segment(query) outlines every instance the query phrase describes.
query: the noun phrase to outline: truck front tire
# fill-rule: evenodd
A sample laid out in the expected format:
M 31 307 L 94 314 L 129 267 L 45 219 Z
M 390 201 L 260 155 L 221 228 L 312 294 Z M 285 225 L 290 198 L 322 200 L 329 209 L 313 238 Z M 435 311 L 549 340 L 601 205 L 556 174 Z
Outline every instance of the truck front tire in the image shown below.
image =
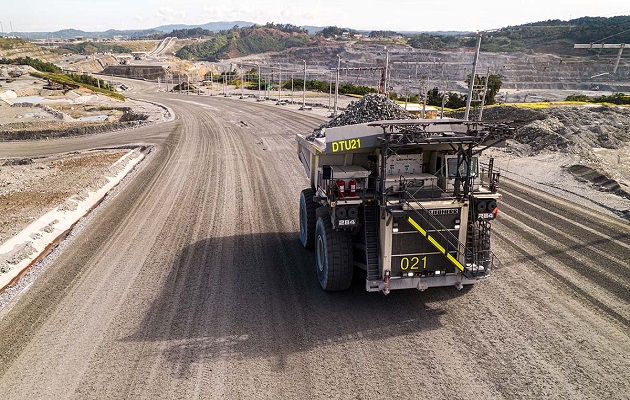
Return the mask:
M 316 249 L 316 264 L 317 276 L 321 286 L 326 291 L 339 291 L 348 289 L 352 285 L 353 267 L 353 250 L 352 235 L 350 231 L 332 229 L 332 225 L 330 220 L 330 216 L 325 208 L 320 208 L 317 213 L 317 222 L 315 231 Z
M 302 190 L 300 197 L 299 217 L 300 235 L 300 241 L 304 247 L 310 249 L 314 248 L 315 238 L 316 212 L 319 204 L 313 201 L 314 191 L 310 188 Z

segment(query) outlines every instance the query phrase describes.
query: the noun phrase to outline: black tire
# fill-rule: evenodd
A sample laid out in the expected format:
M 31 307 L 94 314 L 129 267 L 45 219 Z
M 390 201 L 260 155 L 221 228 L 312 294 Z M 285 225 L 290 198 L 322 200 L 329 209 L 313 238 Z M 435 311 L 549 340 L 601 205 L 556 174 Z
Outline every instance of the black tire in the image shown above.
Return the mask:
M 353 250 L 352 235 L 350 231 L 338 230 L 333 230 L 329 215 L 326 208 L 317 209 L 317 220 L 315 236 L 316 244 L 316 270 L 318 279 L 322 288 L 326 291 L 339 291 L 348 289 L 352 285 L 353 271 Z
M 304 247 L 310 249 L 314 248 L 315 240 L 316 211 L 319 206 L 319 204 L 313 201 L 314 190 L 310 188 L 302 190 L 300 197 L 299 219 L 300 231 L 300 241 Z

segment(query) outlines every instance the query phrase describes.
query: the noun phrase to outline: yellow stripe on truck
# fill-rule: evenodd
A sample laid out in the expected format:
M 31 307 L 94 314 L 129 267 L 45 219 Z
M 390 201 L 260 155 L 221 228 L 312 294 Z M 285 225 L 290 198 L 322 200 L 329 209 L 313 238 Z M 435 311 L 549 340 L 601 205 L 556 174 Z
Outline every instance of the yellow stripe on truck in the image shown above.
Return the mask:
M 442 246 L 434 239 L 429 235 L 427 233 L 418 223 L 409 216 L 408 217 L 408 222 L 419 232 L 429 240 L 429 242 L 433 244 L 435 248 L 441 252 L 441 253 L 446 255 L 447 259 L 453 263 L 459 270 L 464 271 L 464 266 L 454 257 L 450 253 L 446 253 L 446 249 Z
M 425 237 L 427 236 L 427 232 L 418 224 L 410 217 L 408 217 L 408 222 Z
M 447 258 L 459 269 L 462 271 L 464 271 L 464 266 L 456 259 L 449 253 L 448 255 L 447 253 Z
M 446 254 L 446 250 L 434 239 L 429 235 L 427 238 L 442 254 Z

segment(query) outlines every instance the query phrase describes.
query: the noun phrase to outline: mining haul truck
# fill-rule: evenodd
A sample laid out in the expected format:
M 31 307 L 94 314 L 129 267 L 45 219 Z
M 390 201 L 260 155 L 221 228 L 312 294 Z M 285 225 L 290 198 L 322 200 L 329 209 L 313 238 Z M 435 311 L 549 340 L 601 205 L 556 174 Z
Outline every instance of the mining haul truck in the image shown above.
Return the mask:
M 492 171 L 492 161 L 481 178 L 479 156 L 482 151 L 513 136 L 513 128 L 505 124 L 442 119 L 438 120 L 390 120 L 319 129 L 308 135 L 297 134 L 298 155 L 310 180 L 310 186 L 301 192 L 299 214 L 300 240 L 305 248 L 315 248 L 317 278 L 325 291 L 339 291 L 351 287 L 355 266 L 367 272 L 366 291 L 388 293 L 392 290 L 411 288 L 424 290 L 430 287 L 453 286 L 459 289 L 488 277 L 497 260 L 490 247 L 490 227 L 498 212 L 497 203 L 503 198 L 497 191 L 499 174 Z

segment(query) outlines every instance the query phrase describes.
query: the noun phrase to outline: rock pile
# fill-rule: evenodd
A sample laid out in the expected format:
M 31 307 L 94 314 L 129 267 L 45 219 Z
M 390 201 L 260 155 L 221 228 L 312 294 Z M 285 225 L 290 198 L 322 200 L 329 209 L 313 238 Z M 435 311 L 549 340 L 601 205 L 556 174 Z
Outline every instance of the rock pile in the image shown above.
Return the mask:
M 344 112 L 328 122 L 320 126 L 319 129 L 326 128 L 364 123 L 383 120 L 413 119 L 417 119 L 416 116 L 408 112 L 396 103 L 379 94 L 367 94 L 361 100 L 350 103 Z

